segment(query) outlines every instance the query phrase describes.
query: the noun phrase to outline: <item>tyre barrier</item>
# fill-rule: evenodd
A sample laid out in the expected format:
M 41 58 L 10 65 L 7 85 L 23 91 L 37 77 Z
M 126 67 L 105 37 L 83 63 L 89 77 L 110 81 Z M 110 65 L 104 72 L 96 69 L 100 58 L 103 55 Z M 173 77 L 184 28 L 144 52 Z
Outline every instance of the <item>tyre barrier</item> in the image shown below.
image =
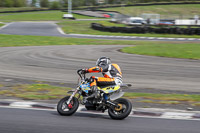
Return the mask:
M 155 28 L 148 26 L 141 26 L 125 27 L 108 26 L 105 26 L 101 24 L 95 23 L 91 23 L 91 27 L 92 29 L 106 32 L 112 32 L 129 33 L 136 33 L 141 34 L 148 33 L 165 34 L 175 34 L 192 35 L 200 35 L 200 28 L 188 28 L 172 27 L 165 27 Z

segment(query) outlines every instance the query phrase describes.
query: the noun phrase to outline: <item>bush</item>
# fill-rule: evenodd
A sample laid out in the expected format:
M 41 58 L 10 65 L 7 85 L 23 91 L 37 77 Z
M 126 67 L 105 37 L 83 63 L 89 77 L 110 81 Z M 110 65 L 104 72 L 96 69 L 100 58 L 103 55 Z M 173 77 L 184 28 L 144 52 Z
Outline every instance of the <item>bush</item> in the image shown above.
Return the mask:
M 58 1 L 54 1 L 53 3 L 52 1 L 50 8 L 53 9 L 59 9 L 61 7 L 59 2 Z
M 40 0 L 40 6 L 43 7 L 49 7 L 49 0 Z
M 25 7 L 26 5 L 26 0 L 15 0 L 14 3 L 14 7 Z
M 5 0 L 4 2 L 4 6 L 7 7 L 13 7 L 14 5 L 14 1 L 12 0 Z

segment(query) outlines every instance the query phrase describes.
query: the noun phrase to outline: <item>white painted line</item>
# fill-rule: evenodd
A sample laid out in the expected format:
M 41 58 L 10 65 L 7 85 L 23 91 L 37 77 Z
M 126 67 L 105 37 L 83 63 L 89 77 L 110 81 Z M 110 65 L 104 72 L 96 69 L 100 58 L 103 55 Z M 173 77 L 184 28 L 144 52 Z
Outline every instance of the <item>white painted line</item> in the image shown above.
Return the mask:
M 148 37 L 137 37 L 141 39 L 146 39 Z
M 37 104 L 34 102 L 14 102 L 9 105 L 12 107 L 28 107 L 26 108 L 32 107 L 33 104 Z
M 56 109 L 46 109 L 36 108 L 32 108 L 22 107 L 18 107 L 4 106 L 0 106 L 0 108 L 5 108 L 18 109 L 23 109 L 32 110 L 36 110 L 49 111 L 56 111 Z
M 0 26 L 0 30 L 4 29 L 5 28 L 15 22 L 11 22 L 13 23 L 9 23 L 1 27 Z
M 167 38 L 165 39 L 172 40 L 176 38 L 174 38 Z
M 97 36 L 93 35 L 96 37 L 106 37 L 103 35 L 95 35 Z
M 155 39 L 155 37 L 148 37 L 148 39 Z
M 156 39 L 166 39 L 161 37 L 159 38 Z
M 84 34 L 80 36 L 86 36 L 95 37 L 95 35 L 92 35 Z M 97 35 L 96 37 L 98 37 Z
M 166 118 L 154 116 L 141 116 L 131 115 L 133 116 L 128 116 L 131 117 L 140 118 L 144 118 L 157 119 L 163 119 L 172 120 L 173 119 L 178 120 L 191 121 L 200 121 L 200 119 L 193 119 L 189 118 L 191 119 L 187 119 L 173 118 Z
M 121 38 L 123 36 L 114 36 L 117 38 Z
M 182 119 L 191 119 L 194 114 L 195 113 L 184 113 L 170 112 L 166 112 L 160 117 L 165 118 L 169 118 Z
M 129 38 L 138 38 L 133 36 L 132 36 Z
M 130 36 L 124 36 L 121 38 L 130 38 Z
M 59 27 L 57 27 L 57 29 L 61 34 L 66 35 L 64 31 Z
M 186 40 L 188 38 L 177 38 L 177 40 Z
M 197 40 L 194 38 L 189 38 L 186 40 Z

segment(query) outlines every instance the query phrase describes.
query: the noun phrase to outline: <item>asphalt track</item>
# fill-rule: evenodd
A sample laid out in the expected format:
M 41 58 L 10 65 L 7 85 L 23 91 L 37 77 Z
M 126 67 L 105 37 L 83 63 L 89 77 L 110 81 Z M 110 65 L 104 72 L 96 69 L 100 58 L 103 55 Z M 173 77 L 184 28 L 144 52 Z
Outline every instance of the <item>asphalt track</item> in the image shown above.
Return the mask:
M 62 116 L 58 115 L 56 111 L 33 110 L 21 109 L 0 108 L 0 119 L 1 117 L 0 126 L 0 132 L 3 133 L 50 133 L 80 133 L 199 133 L 199 129 L 200 121 L 190 120 L 161 119 L 129 117 L 124 120 L 113 120 L 107 115 L 100 114 L 82 113 L 77 112 L 72 116 Z
M 125 46 L 114 45 L 88 46 L 69 46 L 41 46 L 19 47 L 2 47 L 0 50 L 0 75 L 7 77 L 15 77 L 20 78 L 41 80 L 48 81 L 56 81 L 76 84 L 77 78 L 76 70 L 82 68 L 88 67 L 95 66 L 96 59 L 102 56 L 107 56 L 111 58 L 113 63 L 119 64 L 122 69 L 124 82 L 133 84 L 133 88 L 151 88 L 169 90 L 180 90 L 187 91 L 200 92 L 200 84 L 199 80 L 200 74 L 200 61 L 198 60 L 181 59 L 146 56 L 136 55 L 123 53 L 116 51 Z M 45 35 L 50 36 L 63 35 L 58 31 L 58 27 L 54 23 L 24 22 L 16 22 L 4 27 L 0 31 L 0 33 L 14 34 L 35 35 Z

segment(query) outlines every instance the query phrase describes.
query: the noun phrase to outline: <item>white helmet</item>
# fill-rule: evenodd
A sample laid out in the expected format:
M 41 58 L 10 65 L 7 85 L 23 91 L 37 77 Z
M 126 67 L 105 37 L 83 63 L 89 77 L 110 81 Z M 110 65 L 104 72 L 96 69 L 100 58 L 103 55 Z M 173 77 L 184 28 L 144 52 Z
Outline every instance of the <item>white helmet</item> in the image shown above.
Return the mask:
M 99 66 L 104 65 L 111 64 L 111 62 L 110 58 L 106 57 L 101 57 L 97 60 L 96 65 Z

